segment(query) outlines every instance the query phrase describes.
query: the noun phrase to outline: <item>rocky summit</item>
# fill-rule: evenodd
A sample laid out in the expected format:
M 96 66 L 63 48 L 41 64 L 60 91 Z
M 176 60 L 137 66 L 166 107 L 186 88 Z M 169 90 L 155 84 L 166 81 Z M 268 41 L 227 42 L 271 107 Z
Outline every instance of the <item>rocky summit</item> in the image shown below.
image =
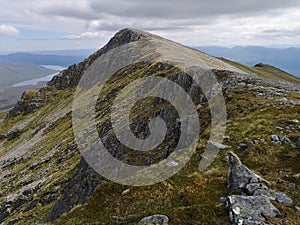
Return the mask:
M 236 224 L 240 225 L 267 224 L 281 224 L 298 225 L 300 220 L 300 137 L 300 79 L 269 65 L 262 64 L 258 67 L 250 67 L 221 58 L 217 58 L 155 35 L 134 29 L 124 29 L 115 34 L 105 46 L 80 63 L 72 65 L 60 73 L 39 90 L 26 91 L 14 108 L 6 112 L 0 112 L 0 224 L 46 224 L 51 225 L 64 224 L 125 224 L 213 225 Z M 148 151 L 136 151 L 119 141 L 111 122 L 115 104 L 119 93 L 131 93 L 130 84 L 145 78 L 159 78 L 171 81 L 186 93 L 183 103 L 189 99 L 194 106 L 199 128 L 199 137 L 187 163 L 181 166 L 181 160 L 172 160 L 164 165 L 165 169 L 181 167 L 171 176 L 151 184 L 164 170 L 152 177 L 145 173 L 141 180 L 151 185 L 129 185 L 130 174 L 118 183 L 106 178 L 121 171 L 123 167 L 102 175 L 81 152 L 82 148 L 94 149 L 93 129 L 97 131 L 110 156 L 125 164 L 135 167 L 151 168 L 173 156 L 184 132 L 180 109 L 163 98 L 152 96 L 139 99 L 131 108 L 129 119 L 131 135 L 143 141 L 151 135 L 151 121 L 164 122 L 165 136 L 155 148 Z M 76 123 L 74 117 L 77 107 L 84 108 L 92 98 L 96 104 L 92 109 L 95 115 L 84 125 L 88 128 L 75 137 Z M 104 64 L 111 75 L 100 88 L 97 84 L 85 79 L 85 75 L 94 71 L 103 72 Z M 80 99 L 81 104 L 74 105 L 78 91 L 92 97 Z M 80 85 L 84 80 L 91 91 L 83 92 Z M 224 103 L 226 113 L 216 118 L 214 112 L 223 110 Z M 213 129 L 220 132 L 218 138 L 210 137 Z M 123 117 L 122 106 L 115 114 L 116 118 Z M 202 83 L 189 73 L 196 68 L 199 73 L 195 73 Z M 78 145 L 78 137 L 88 142 Z M 223 96 L 219 102 L 212 102 L 217 96 Z M 76 117 L 85 118 L 84 110 Z M 102 167 L 111 168 L 108 160 Z M 211 76 L 217 81 L 210 86 Z M 167 88 L 164 93 L 172 93 L 172 89 Z M 95 122 L 96 126 L 90 126 L 89 121 Z M 125 103 L 130 105 L 131 101 L 125 99 Z M 222 124 L 223 129 L 214 124 Z

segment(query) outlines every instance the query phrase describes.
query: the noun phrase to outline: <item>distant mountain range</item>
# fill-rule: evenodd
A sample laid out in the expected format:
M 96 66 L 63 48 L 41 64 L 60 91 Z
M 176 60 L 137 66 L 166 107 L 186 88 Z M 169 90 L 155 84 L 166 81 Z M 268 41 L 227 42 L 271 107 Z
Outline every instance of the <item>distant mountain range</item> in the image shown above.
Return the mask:
M 300 48 L 294 47 L 284 49 L 264 47 L 258 46 L 239 46 L 231 48 L 214 46 L 200 46 L 195 48 L 199 50 L 217 57 L 222 57 L 248 65 L 253 66 L 259 63 L 269 64 L 277 67 L 289 73 L 300 77 Z

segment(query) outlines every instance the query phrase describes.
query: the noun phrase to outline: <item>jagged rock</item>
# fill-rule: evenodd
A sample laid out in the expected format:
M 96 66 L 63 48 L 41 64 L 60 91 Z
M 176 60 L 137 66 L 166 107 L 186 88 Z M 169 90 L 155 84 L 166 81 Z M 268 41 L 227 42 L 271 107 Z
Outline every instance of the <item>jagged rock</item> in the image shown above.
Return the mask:
M 231 152 L 228 155 L 229 168 L 228 177 L 228 183 L 229 181 L 228 188 L 228 192 L 230 193 L 240 189 L 244 190 L 247 189 L 247 185 L 251 183 L 264 183 L 268 185 L 269 185 L 269 182 L 264 179 L 250 170 L 249 168 L 242 164 L 242 163 L 239 158 L 235 153 Z
M 145 224 L 162 225 L 168 225 L 169 219 L 166 215 L 162 215 L 158 214 L 159 215 L 154 215 L 147 217 L 144 218 L 140 220 L 138 224 Z
M 228 197 L 228 201 L 230 220 L 232 225 L 255 225 L 268 224 L 266 218 L 273 217 L 278 217 L 282 215 L 279 210 L 273 206 L 268 197 L 260 196 L 247 196 L 233 195 Z

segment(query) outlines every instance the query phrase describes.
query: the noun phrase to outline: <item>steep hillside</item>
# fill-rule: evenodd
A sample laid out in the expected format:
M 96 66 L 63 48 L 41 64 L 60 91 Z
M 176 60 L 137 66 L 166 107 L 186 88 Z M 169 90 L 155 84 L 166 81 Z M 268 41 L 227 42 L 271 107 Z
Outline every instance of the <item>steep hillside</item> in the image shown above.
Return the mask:
M 52 79 L 46 86 L 39 90 L 25 92 L 19 102 L 7 115 L 0 128 L 0 223 L 7 224 L 137 224 L 142 218 L 156 214 L 162 214 L 168 216 L 170 225 L 195 224 L 235 224 L 230 219 L 227 206 L 220 201 L 220 197 L 225 197 L 231 194 L 227 192 L 228 176 L 228 163 L 223 159 L 232 150 L 240 157 L 242 162 L 269 182 L 270 189 L 283 192 L 292 199 L 292 203 L 282 204 L 272 201 L 278 212 L 275 217 L 258 216 L 266 224 L 289 224 L 296 225 L 300 220 L 300 189 L 299 144 L 300 128 L 300 88 L 299 84 L 262 78 L 274 73 L 264 66 L 259 68 L 259 76 L 250 68 L 223 61 L 192 49 L 148 33 L 132 29 L 125 29 L 120 31 L 101 49 L 82 62 L 71 66 Z M 166 135 L 159 145 L 147 152 L 133 150 L 118 140 L 117 132 L 119 127 L 114 127 L 111 121 L 115 118 L 123 118 L 126 106 L 135 103 L 129 112 L 130 128 L 135 138 L 144 140 L 151 136 L 154 127 L 148 122 L 159 116 L 166 125 L 156 132 L 166 129 Z M 146 171 L 141 170 L 140 181 L 151 183 L 171 168 L 173 176 L 150 185 L 128 185 L 134 175 L 129 173 L 117 182 L 113 182 L 106 178 L 112 175 L 113 180 L 125 171 L 127 167 L 113 168 L 108 160 L 102 166 L 109 168 L 102 176 L 94 171 L 100 168 L 88 161 L 98 157 L 93 130 L 100 137 L 110 155 L 119 161 L 135 167 L 146 167 Z M 177 107 L 156 95 L 160 91 L 152 92 L 160 83 L 153 86 L 149 79 L 155 82 L 158 78 L 175 84 L 181 88 L 172 90 L 168 87 L 162 90 L 162 94 L 171 97 L 183 90 L 186 94 L 175 103 L 183 107 Z M 195 150 L 185 143 L 181 145 L 182 136 L 186 130 L 181 128 L 190 120 L 197 121 L 189 127 L 187 137 L 193 136 L 192 128 L 199 123 L 199 139 L 194 144 Z M 143 90 L 150 95 L 133 103 L 130 95 Z M 179 152 L 193 153 L 186 165 L 181 165 L 181 161 L 186 159 L 188 155 L 167 161 Z M 182 118 L 180 113 L 186 109 L 183 104 L 190 101 L 195 107 L 195 112 L 186 107 L 189 113 Z M 129 85 L 140 79 L 146 81 L 144 87 L 136 89 Z M 147 168 L 159 168 L 161 162 L 168 162 L 154 175 L 150 176 Z M 96 79 L 107 74 L 111 74 L 102 86 Z M 121 103 L 115 111 L 115 104 L 120 93 L 127 98 L 120 99 Z M 227 113 L 215 118 L 215 111 L 222 112 L 224 102 Z M 221 149 L 214 160 L 211 154 L 216 148 Z M 281 79 L 292 81 L 288 75 L 282 73 Z M 199 171 L 199 162 L 204 164 L 204 171 Z M 78 124 L 87 129 L 77 132 Z M 166 224 L 163 216 L 157 224 Z M 224 145 L 210 140 L 224 140 Z M 225 98 L 217 98 L 221 90 Z M 221 128 L 225 119 L 226 132 Z M 266 197 L 257 195 L 258 202 Z M 216 136 L 210 137 L 215 128 Z M 186 151 L 177 150 L 177 145 Z M 96 115 L 90 117 L 90 110 Z M 205 162 L 211 163 L 206 169 Z M 82 119 L 83 123 L 78 123 L 78 118 Z M 238 216 L 238 212 L 233 206 L 233 210 Z M 184 142 L 190 143 L 189 137 Z M 84 148 L 84 159 L 81 153 Z M 91 75 L 88 80 L 85 75 Z

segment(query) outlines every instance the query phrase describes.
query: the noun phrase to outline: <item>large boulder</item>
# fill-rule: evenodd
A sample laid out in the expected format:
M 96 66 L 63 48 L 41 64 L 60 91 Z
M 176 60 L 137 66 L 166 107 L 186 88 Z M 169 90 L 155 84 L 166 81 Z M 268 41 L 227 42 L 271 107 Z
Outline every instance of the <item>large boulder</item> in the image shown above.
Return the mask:
M 262 187 L 263 185 L 264 184 L 269 185 L 269 182 L 264 179 L 250 170 L 247 166 L 243 165 L 239 158 L 235 153 L 231 152 L 228 155 L 227 159 L 229 164 L 228 179 L 228 193 L 231 193 L 238 190 L 246 191 L 249 195 L 252 191 L 248 185 L 251 184 L 261 184 Z

